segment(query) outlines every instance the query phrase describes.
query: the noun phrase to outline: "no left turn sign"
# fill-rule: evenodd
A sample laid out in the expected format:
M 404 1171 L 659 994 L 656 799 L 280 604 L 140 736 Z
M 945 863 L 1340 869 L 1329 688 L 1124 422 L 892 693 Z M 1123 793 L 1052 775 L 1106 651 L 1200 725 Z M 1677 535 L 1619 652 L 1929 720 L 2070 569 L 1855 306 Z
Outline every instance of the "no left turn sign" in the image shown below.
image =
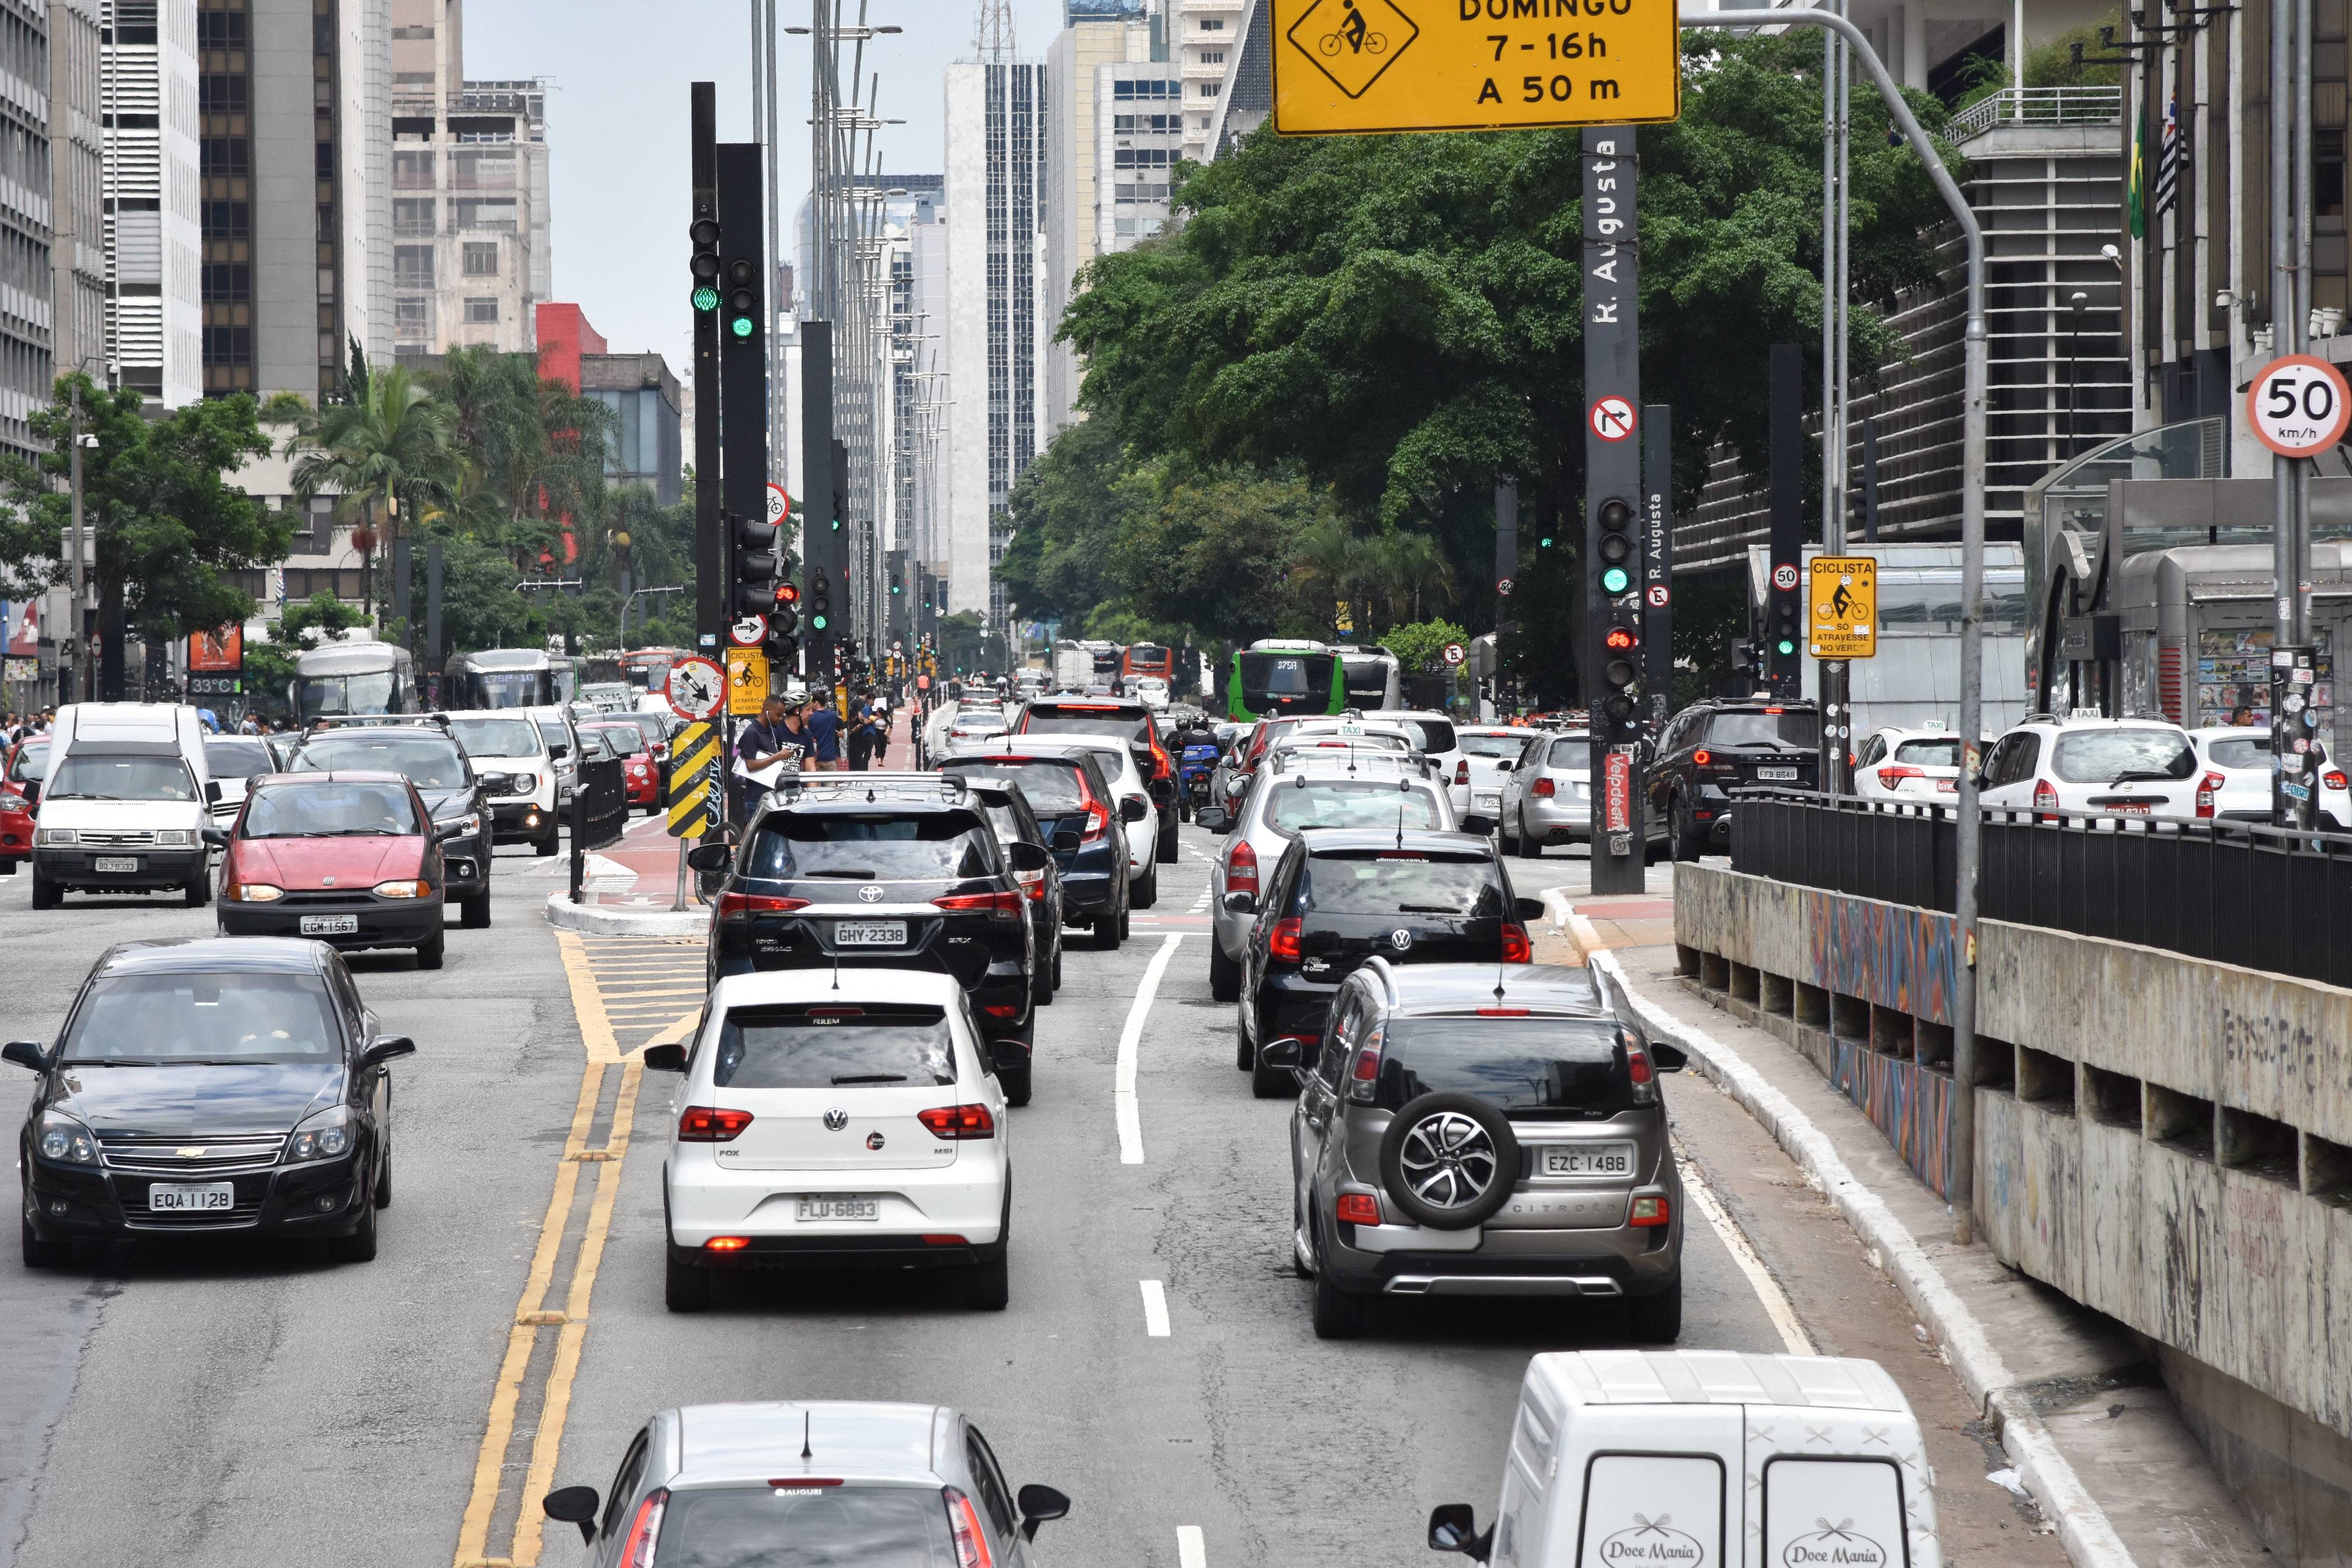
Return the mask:
M 2352 395 L 2341 373 L 2334 365 L 2314 356 L 2298 354 L 2274 360 L 2247 386 L 2248 422 L 2259 439 L 2276 454 L 2291 458 L 2311 458 L 2330 449 L 2342 438 L 2352 417 Z
M 1612 442 L 1624 440 L 1633 433 L 1636 423 L 1635 410 L 1627 398 L 1611 394 L 1595 400 L 1591 408 L 1588 421 L 1592 433 L 1601 439 Z

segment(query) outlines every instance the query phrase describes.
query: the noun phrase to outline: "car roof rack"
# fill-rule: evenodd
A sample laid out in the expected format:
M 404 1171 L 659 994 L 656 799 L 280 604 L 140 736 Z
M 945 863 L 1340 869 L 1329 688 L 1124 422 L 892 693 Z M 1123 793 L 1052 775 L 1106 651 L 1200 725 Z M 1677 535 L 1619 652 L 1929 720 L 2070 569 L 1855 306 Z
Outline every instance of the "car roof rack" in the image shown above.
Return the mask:
M 446 732 L 452 730 L 451 721 L 445 711 L 436 710 L 427 713 L 373 715 L 327 715 L 314 718 L 303 731 L 306 736 L 328 730 L 350 728 L 417 728 L 433 727 Z
M 969 795 L 969 783 L 961 777 L 940 773 L 868 771 L 864 773 L 835 773 L 787 774 L 779 782 L 778 790 L 794 801 L 810 800 L 812 796 L 830 801 L 863 792 L 866 800 L 878 802 L 885 791 L 895 801 L 919 801 L 932 797 L 942 803 L 960 803 Z

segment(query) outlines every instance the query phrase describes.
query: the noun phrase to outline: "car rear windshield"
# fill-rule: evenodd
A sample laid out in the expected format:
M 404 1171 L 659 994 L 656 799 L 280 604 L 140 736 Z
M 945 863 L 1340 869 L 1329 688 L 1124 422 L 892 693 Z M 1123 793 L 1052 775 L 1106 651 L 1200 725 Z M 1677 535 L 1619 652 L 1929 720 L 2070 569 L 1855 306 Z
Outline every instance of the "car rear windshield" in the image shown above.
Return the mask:
M 323 735 L 305 741 L 292 760 L 289 771 L 376 771 L 399 773 L 422 787 L 446 789 L 464 788 L 467 782 L 466 762 L 455 742 L 444 736 L 418 731 L 398 733 L 377 731 Z
M 175 756 L 111 754 L 79 752 L 68 755 L 49 782 L 47 795 L 51 800 L 77 799 L 189 802 L 197 798 L 194 778 L 186 764 Z
M 1957 736 L 1948 739 L 1906 740 L 1897 742 L 1892 759 L 1897 763 L 1924 766 L 1958 768 L 1959 762 L 1959 743 Z
M 1072 761 L 1042 759 L 1021 764 L 1012 758 L 996 758 L 982 765 L 948 761 L 941 771 L 974 783 L 1015 785 L 1024 791 L 1033 810 L 1041 816 L 1075 813 L 1082 809 L 1084 800 L 1081 766 Z
M 132 974 L 100 978 L 74 1014 L 60 1056 L 67 1063 L 116 1062 L 131 1065 L 213 1062 L 233 1065 L 314 1062 L 339 1059 L 342 1044 L 325 982 L 314 973 L 232 972 Z
M 2059 779 L 2070 783 L 2110 783 L 2134 776 L 2155 779 L 2187 779 L 2195 770 L 2193 752 L 2185 736 L 2179 731 L 2155 729 L 2088 730 L 2060 734 L 2053 766 Z
M 1527 737 L 1523 733 L 1497 734 L 1457 733 L 1456 740 L 1459 749 L 1469 756 L 1490 758 L 1516 758 L 1525 747 Z
M 1403 736 L 1377 732 L 1346 734 L 1330 731 L 1303 731 L 1286 736 L 1272 749 L 1277 752 L 1326 751 L 1343 752 L 1351 750 L 1369 750 L 1402 754 L 1411 752 L 1411 745 Z
M 892 816 L 791 812 L 771 821 L 755 838 L 746 875 L 768 879 L 851 879 L 872 881 L 961 879 L 992 876 L 995 869 L 985 825 L 969 809 Z
M 1027 839 L 1027 832 L 1017 810 L 1008 803 L 1000 805 L 983 799 L 980 805 L 1002 844 L 1009 845 Z
M 1810 710 L 1719 710 L 1708 721 L 1705 744 L 1720 747 L 1776 745 L 1811 748 L 1818 745 L 1818 721 L 1816 713 Z
M 800 1488 L 785 1484 L 683 1489 L 671 1493 L 665 1509 L 654 1563 L 660 1568 L 829 1568 L 853 1563 L 861 1568 L 958 1568 L 944 1496 L 937 1488 L 868 1484 Z
M 1434 829 L 1446 826 L 1439 818 L 1433 792 L 1424 789 L 1399 789 L 1393 781 L 1317 781 L 1301 784 L 1279 784 L 1270 793 L 1264 820 L 1276 830 L 1288 834 L 1315 829 L 1356 827 Z
M 1583 739 L 1563 739 L 1551 742 L 1547 759 L 1547 767 L 1587 772 L 1590 768 L 1590 742 Z
M 486 718 L 478 719 L 452 719 L 453 732 L 471 756 L 521 757 L 535 755 L 540 748 L 534 738 L 535 722 L 526 719 Z
M 1097 710 L 1076 710 L 1032 707 L 1024 717 L 1021 728 L 1021 733 L 1070 733 L 1115 736 L 1124 740 L 1149 740 L 1150 725 L 1149 714 L 1129 716 L 1118 710 L 1106 707 Z
M 1325 913 L 1378 915 L 1424 913 L 1457 918 L 1504 917 L 1507 911 L 1499 875 L 1493 863 L 1482 858 L 1438 858 L 1418 851 L 1348 851 L 1311 856 L 1301 878 L 1301 907 Z
M 617 755 L 643 755 L 649 750 L 644 732 L 634 725 L 610 723 L 583 728 L 583 733 L 591 732 L 603 736 Z
M 407 789 L 397 783 L 323 781 L 268 784 L 253 794 L 243 816 L 240 836 L 247 838 L 414 836 L 423 833 Z
M 943 1012 L 938 1007 L 868 1006 L 730 1009 L 722 1026 L 712 1069 L 716 1087 L 743 1089 L 817 1089 L 861 1085 L 938 1087 L 957 1082 L 952 1040 Z
M 1428 754 L 1454 751 L 1457 743 L 1454 728 L 1447 720 L 1414 718 L 1394 721 L 1409 731 L 1418 731 L 1422 737 L 1421 750 Z
M 2207 750 L 2213 765 L 2231 770 L 2257 769 L 2268 772 L 2271 761 L 2270 737 L 2267 731 L 2255 731 L 2241 736 L 2210 740 L 2207 743 Z
M 1475 1018 L 1406 1019 L 1391 1021 L 1385 1031 L 1376 1101 L 1392 1110 L 1422 1095 L 1433 1092 L 1467 1092 L 1506 1111 L 1612 1110 L 1630 1086 L 1614 1025 L 1594 1020 Z
M 244 778 L 276 771 L 268 746 L 257 739 L 208 738 L 204 743 L 208 772 L 215 778 Z

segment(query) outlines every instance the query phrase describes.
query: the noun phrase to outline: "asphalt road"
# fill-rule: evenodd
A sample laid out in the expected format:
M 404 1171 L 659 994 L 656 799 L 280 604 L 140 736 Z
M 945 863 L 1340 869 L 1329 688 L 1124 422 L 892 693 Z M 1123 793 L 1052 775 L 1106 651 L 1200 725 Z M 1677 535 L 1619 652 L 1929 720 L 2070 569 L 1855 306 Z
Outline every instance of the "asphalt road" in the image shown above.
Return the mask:
M 538 917 L 554 863 L 501 856 L 496 925 L 451 934 L 446 969 L 425 974 L 404 956 L 357 961 L 362 991 L 421 1053 L 395 1068 L 398 1185 L 376 1262 L 338 1267 L 299 1250 L 184 1243 L 80 1258 L 70 1270 L 31 1275 L 0 1260 L 0 1563 L 46 1568 L 108 1562 L 245 1566 L 284 1558 L 436 1568 L 489 1559 L 567 1565 L 585 1560 L 568 1527 L 538 1530 L 536 1498 L 549 1484 L 607 1484 L 627 1438 L 656 1407 L 708 1400 L 821 1396 L 950 1402 L 975 1417 L 1013 1476 L 1067 1491 L 1074 1511 L 1039 1538 L 1050 1562 L 1149 1565 L 1423 1563 L 1427 1509 L 1458 1500 L 1492 1511 L 1513 1394 L 1532 1352 L 1622 1343 L 1606 1306 L 1471 1300 L 1382 1304 L 1360 1342 L 1318 1342 L 1308 1326 L 1308 1288 L 1289 1271 L 1286 1104 L 1255 1100 L 1232 1062 L 1232 1010 L 1208 995 L 1205 837 L 1187 828 L 1181 862 L 1160 868 L 1161 899 L 1118 953 L 1069 951 L 1064 992 L 1041 1017 L 1034 1103 L 1016 1114 L 1011 1309 L 971 1313 L 929 1280 L 730 1280 L 708 1315 L 675 1318 L 662 1308 L 659 1169 L 671 1079 L 640 1080 L 630 1054 L 694 1009 L 699 944 L 557 936 Z M 10 1037 L 53 1034 L 74 986 L 108 940 L 209 931 L 211 912 L 132 900 L 31 915 L 23 877 L 0 882 L 11 969 Z M 1739 1267 L 1720 1234 L 1696 1216 L 1687 1230 L 1685 1346 L 1785 1350 L 1789 1310 L 1762 1266 Z M 1817 1237 L 1785 1262 L 1762 1237 L 1770 1268 L 1843 1268 L 1853 1279 L 1831 1310 L 1899 1345 L 1907 1316 L 1876 1277 Z M 1122 1163 L 1112 1103 L 1120 1035 L 1149 965 L 1174 942 L 1135 1047 L 1143 1163 Z M 1720 1167 L 1730 1209 L 1791 1176 L 1767 1142 L 1747 1139 Z M 13 1138 L 27 1079 L 5 1068 L 0 1110 Z M 1929 1390 L 1949 1377 L 1930 1363 L 1897 1374 Z M 1146 1318 L 1152 1283 L 1165 1298 L 1165 1335 Z M 1180 1559 L 1179 1530 L 1198 1530 L 1200 1556 Z M 1670 1080 L 1670 1102 L 1711 1090 Z

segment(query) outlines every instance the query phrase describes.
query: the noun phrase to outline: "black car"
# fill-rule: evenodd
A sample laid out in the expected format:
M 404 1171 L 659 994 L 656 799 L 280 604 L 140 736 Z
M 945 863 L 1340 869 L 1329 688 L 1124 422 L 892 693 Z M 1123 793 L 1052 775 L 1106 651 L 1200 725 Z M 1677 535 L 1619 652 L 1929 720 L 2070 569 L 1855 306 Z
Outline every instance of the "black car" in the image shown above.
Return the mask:
M 1064 696 L 1041 699 L 1025 707 L 1013 731 L 1018 735 L 1087 734 L 1116 736 L 1127 742 L 1141 776 L 1147 783 L 1158 818 L 1155 860 L 1162 865 L 1178 860 L 1179 803 L 1176 795 L 1176 763 L 1160 740 L 1153 710 L 1139 700 L 1116 698 L 1078 698 Z
M 1040 747 L 1033 742 L 1021 749 L 946 758 L 940 766 L 942 775 L 1019 785 L 1039 820 L 1057 865 L 1066 922 L 1091 927 L 1097 949 L 1117 949 L 1128 934 L 1131 914 L 1124 839 L 1117 825 L 1120 807 L 1100 762 L 1081 745 Z
M 1001 847 L 1019 842 L 1034 845 L 1048 858 L 1042 868 L 1016 871 L 1015 878 L 1024 887 L 1032 930 L 1035 960 L 1033 979 L 1033 1003 L 1049 1006 L 1062 981 L 1063 897 L 1058 866 L 1053 862 L 1049 834 L 1027 802 L 1025 792 L 1019 784 L 988 784 L 964 774 L 971 797 L 996 831 Z
M 390 1081 L 385 1063 L 415 1050 L 408 1037 L 382 1034 L 336 951 L 320 942 L 263 937 L 121 943 L 102 955 L 75 998 L 58 1043 L 12 1041 L 0 1055 L 40 1076 L 20 1138 L 24 1263 L 37 1268 L 67 1263 L 73 1241 L 190 1232 L 250 1232 L 324 1240 L 341 1260 L 372 1259 L 377 1247 L 375 1210 L 391 1203 Z
M 1290 1066 L 1266 1062 L 1264 1048 L 1276 1039 L 1319 1039 L 1332 994 L 1350 973 L 1374 955 L 1395 963 L 1528 963 L 1532 945 L 1524 921 L 1540 917 L 1540 901 L 1516 898 L 1493 844 L 1480 835 L 1434 830 L 1324 829 L 1294 838 L 1267 882 L 1262 903 L 1245 892 L 1227 893 L 1228 908 L 1255 916 L 1241 961 L 1236 1066 L 1251 1073 L 1253 1091 L 1260 1098 L 1286 1097 L 1297 1089 Z
M 1664 841 L 1676 859 L 1695 860 L 1709 847 L 1728 847 L 1735 791 L 1759 785 L 1812 790 L 1819 776 L 1819 718 L 1815 704 L 1808 700 L 1707 699 L 1672 718 L 1661 735 L 1646 775 L 1648 839 Z
M 727 871 L 717 896 L 707 950 L 707 980 L 762 970 L 842 966 L 929 969 L 951 973 L 961 983 L 992 1046 L 1000 1081 L 1011 1104 L 1026 1104 L 1030 1091 L 1036 951 L 1019 872 L 1050 866 L 1052 854 L 1030 842 L 1000 843 L 981 805 L 959 777 L 870 773 L 808 775 L 799 785 L 771 793 L 742 834 L 740 847 L 709 844 L 688 853 L 696 869 Z
M 495 825 L 490 797 L 506 792 L 509 775 L 499 773 L 478 773 L 446 719 L 432 716 L 385 721 L 324 721 L 307 731 L 284 769 L 289 773 L 321 771 L 392 772 L 407 776 L 430 811 L 436 838 L 451 827 L 457 830 L 442 840 L 446 900 L 459 904 L 464 928 L 482 929 L 491 924 L 490 881 Z

